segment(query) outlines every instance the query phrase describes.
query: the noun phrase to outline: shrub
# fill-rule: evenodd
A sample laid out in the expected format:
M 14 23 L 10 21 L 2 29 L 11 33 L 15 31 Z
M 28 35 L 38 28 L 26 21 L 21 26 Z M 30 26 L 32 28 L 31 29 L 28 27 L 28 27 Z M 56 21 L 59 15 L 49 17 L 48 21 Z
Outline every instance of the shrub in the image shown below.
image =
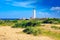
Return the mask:
M 51 23 L 49 24 L 54 23 L 50 20 L 44 20 L 43 23 Z
M 41 32 L 40 28 L 34 27 L 29 27 L 24 30 L 22 31 L 28 34 L 31 34 L 35 35 L 35 36 L 40 34 Z
M 25 28 L 29 26 L 29 27 L 33 26 L 31 27 L 40 26 L 40 22 L 36 21 L 32 21 L 28 20 L 29 21 L 26 20 L 21 21 L 20 23 L 16 23 L 13 27 L 20 27 Z

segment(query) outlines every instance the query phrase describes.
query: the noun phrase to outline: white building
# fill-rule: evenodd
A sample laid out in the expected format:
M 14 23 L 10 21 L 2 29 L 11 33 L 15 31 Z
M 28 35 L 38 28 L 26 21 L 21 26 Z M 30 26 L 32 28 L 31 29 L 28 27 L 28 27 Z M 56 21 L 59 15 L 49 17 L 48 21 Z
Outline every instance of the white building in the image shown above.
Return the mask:
M 36 16 L 36 11 L 34 7 L 33 9 L 33 17 L 35 20 Z

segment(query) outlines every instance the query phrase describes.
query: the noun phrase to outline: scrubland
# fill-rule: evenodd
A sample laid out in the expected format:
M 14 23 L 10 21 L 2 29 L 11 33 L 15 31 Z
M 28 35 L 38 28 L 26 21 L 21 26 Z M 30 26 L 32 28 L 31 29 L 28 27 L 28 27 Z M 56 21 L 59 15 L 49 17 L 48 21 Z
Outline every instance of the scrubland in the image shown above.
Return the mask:
M 43 19 L 36 19 L 22 20 L 16 20 L 18 19 L 14 20 L 0 20 L 0 40 L 60 40 L 60 19 L 50 18 L 45 19 L 47 18 Z

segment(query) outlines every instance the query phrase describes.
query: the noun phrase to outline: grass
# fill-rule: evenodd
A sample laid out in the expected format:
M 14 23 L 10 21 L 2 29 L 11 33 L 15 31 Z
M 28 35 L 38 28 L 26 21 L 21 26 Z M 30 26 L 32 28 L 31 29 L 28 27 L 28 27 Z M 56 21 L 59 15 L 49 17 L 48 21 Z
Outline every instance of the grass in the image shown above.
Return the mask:
M 60 29 L 60 27 L 56 26 L 51 26 L 51 28 L 58 29 Z
M 55 32 L 50 30 L 48 30 L 38 27 L 32 27 L 30 28 L 31 27 L 27 28 L 23 31 L 26 31 L 23 33 L 32 34 L 35 36 L 41 35 L 46 36 L 48 36 L 56 40 L 60 40 L 60 33 L 59 32 Z
M 42 30 L 42 34 L 40 35 L 49 36 L 55 39 L 56 40 L 60 40 L 60 33 L 49 31 L 51 30 Z
M 39 35 L 49 36 L 56 39 L 56 40 L 60 40 L 60 33 L 53 32 L 49 30 L 41 29 L 40 27 L 36 27 L 41 25 L 39 24 L 45 23 L 49 24 L 47 23 L 54 24 L 54 22 L 58 24 L 60 24 L 60 20 L 59 22 L 60 18 L 59 20 L 57 19 L 45 19 L 47 20 L 42 19 L 44 20 L 40 22 L 40 20 L 0 20 L 0 25 L 2 25 L 7 26 L 7 25 L 17 28 L 25 28 L 23 31 L 23 32 L 29 34 L 37 35 L 41 34 Z M 60 29 L 60 27 L 55 26 L 51 26 L 51 28 L 58 29 Z

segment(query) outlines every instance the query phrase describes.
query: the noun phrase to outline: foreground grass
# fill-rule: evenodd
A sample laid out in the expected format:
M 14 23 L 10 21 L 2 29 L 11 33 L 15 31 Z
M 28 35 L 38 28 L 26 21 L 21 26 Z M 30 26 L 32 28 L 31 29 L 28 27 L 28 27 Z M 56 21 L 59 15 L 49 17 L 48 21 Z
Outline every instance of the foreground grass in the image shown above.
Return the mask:
M 33 27 L 31 28 L 26 28 L 24 33 L 31 34 L 33 34 L 35 36 L 40 36 L 41 35 L 50 37 L 56 40 L 60 40 L 60 33 L 58 32 L 56 32 L 49 30 L 44 29 L 40 27 Z
M 60 40 L 60 33 L 49 31 L 51 30 L 42 30 L 42 34 L 40 35 L 49 36 L 55 39 L 56 40 Z

